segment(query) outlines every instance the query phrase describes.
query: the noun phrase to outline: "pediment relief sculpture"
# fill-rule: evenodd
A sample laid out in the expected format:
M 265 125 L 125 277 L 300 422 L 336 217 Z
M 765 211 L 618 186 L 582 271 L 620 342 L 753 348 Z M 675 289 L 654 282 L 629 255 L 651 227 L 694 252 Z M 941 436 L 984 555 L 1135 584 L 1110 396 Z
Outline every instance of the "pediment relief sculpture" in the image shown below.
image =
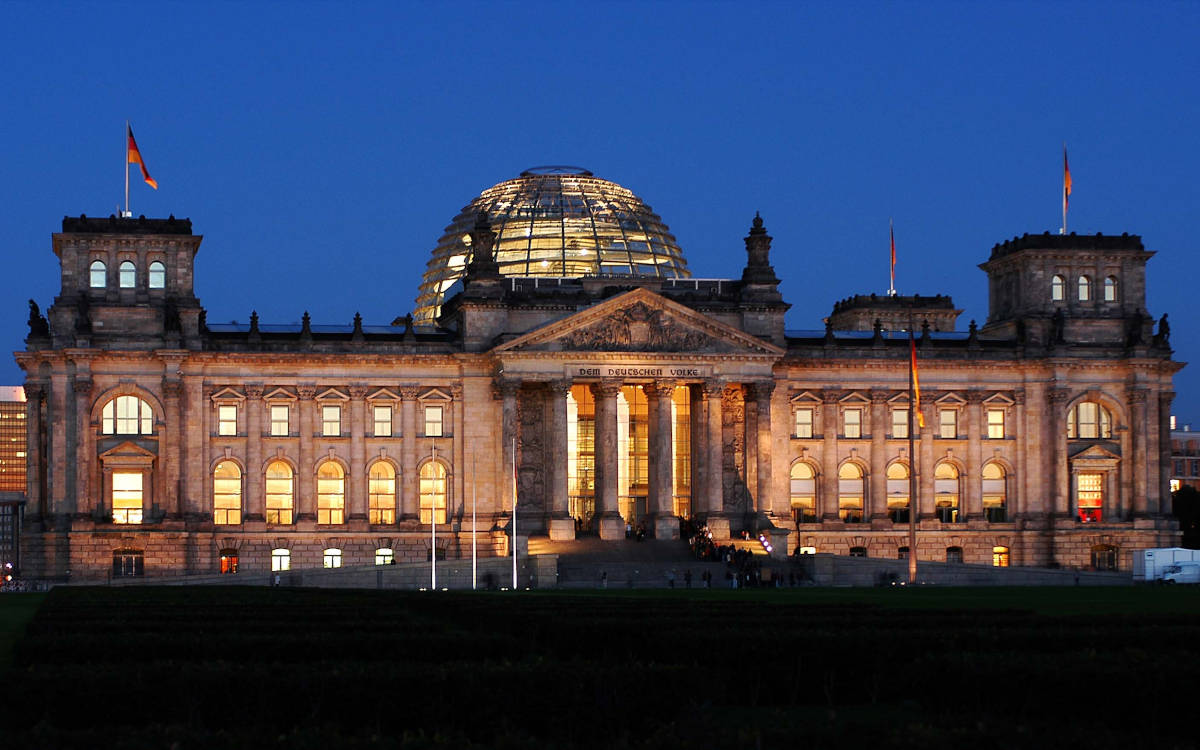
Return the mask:
M 563 348 L 572 349 L 619 351 L 663 351 L 667 352 L 728 350 L 728 344 L 692 327 L 683 325 L 663 310 L 652 307 L 642 302 L 637 302 L 629 307 L 614 313 L 591 325 L 572 331 L 560 339 Z

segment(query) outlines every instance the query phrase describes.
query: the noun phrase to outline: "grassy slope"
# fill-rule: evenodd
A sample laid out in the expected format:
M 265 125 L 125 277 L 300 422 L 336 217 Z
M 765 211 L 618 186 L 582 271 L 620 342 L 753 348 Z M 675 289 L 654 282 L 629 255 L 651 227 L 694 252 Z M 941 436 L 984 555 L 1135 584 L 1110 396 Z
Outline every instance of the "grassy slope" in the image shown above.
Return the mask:
M 24 594 L 0 594 L 0 672 L 10 664 L 14 645 L 24 632 L 27 624 L 45 598 L 45 594 L 22 593 Z

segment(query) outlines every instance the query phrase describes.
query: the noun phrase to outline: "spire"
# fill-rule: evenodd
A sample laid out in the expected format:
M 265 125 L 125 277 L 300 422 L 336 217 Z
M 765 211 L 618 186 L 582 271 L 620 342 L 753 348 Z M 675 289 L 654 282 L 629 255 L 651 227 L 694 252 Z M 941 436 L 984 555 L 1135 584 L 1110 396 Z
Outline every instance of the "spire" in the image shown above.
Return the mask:
M 769 255 L 772 239 L 768 234 L 760 215 L 757 211 L 750 230 L 745 240 L 747 256 L 747 261 L 742 277 L 744 288 L 743 294 L 749 298 L 762 301 L 780 301 L 781 298 L 777 289 L 779 281 L 770 262 Z
M 466 268 L 466 278 L 486 278 L 499 276 L 499 269 L 494 257 L 493 250 L 496 236 L 490 225 L 489 217 L 485 211 L 480 211 L 477 215 L 475 223 L 469 235 L 471 242 L 471 259 Z

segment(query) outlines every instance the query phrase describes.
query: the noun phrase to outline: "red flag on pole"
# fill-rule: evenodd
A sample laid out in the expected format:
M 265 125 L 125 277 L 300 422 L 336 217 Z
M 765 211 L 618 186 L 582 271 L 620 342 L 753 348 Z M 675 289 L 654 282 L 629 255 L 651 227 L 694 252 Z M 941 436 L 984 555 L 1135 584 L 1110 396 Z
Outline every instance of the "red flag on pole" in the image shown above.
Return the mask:
M 128 141 L 127 148 L 127 164 L 138 164 L 140 168 L 144 181 L 153 188 L 157 190 L 157 182 L 151 177 L 143 160 L 132 133 L 131 127 L 127 126 Z
M 1069 168 L 1066 145 L 1064 141 L 1063 150 L 1063 166 L 1064 170 L 1063 179 L 1063 194 L 1062 201 L 1063 223 L 1063 231 L 1065 234 L 1066 228 L 1066 220 L 1069 203 L 1069 198 L 1072 188 L 1072 182 Z

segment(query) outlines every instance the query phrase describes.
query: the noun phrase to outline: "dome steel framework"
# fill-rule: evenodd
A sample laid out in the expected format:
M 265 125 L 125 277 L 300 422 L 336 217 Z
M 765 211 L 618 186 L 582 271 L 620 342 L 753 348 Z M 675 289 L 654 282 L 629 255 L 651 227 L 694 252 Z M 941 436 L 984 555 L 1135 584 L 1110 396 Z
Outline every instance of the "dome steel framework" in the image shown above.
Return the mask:
M 457 215 L 441 237 L 427 265 L 416 302 L 414 321 L 428 324 L 437 318 L 448 289 L 463 276 L 471 254 L 469 234 L 479 212 L 486 212 L 496 237 L 495 254 L 501 275 L 512 277 L 576 277 L 602 275 L 627 275 L 672 278 L 690 278 L 682 252 L 663 220 L 632 192 L 617 184 L 594 176 L 590 171 L 574 167 L 550 166 L 529 169 L 482 192 Z

